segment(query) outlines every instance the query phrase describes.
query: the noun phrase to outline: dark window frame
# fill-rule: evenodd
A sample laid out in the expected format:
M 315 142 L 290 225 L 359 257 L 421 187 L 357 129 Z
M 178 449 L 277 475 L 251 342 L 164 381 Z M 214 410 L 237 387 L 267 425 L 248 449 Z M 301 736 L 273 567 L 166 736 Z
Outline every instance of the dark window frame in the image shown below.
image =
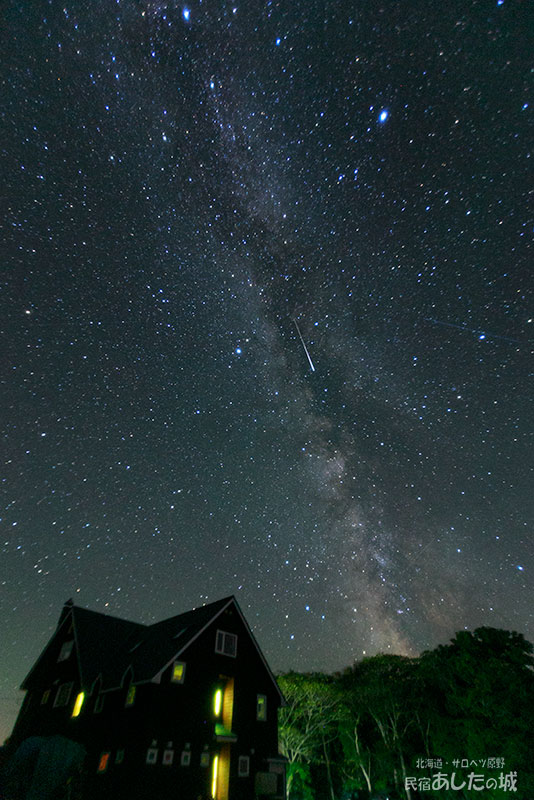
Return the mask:
M 238 638 L 237 634 L 217 629 L 216 633 L 215 648 L 216 653 L 235 658 L 237 657 L 237 648 Z

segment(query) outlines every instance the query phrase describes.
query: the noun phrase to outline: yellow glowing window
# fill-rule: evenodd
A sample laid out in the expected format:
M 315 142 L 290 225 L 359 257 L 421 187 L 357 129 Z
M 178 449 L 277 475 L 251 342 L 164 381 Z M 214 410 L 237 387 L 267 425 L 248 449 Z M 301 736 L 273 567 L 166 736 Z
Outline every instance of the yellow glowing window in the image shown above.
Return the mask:
M 218 689 L 214 694 L 213 705 L 214 713 L 217 717 L 221 714 L 223 695 L 222 689 Z
M 109 763 L 110 756 L 110 752 L 105 752 L 101 754 L 98 766 L 98 772 L 100 773 L 106 771 L 107 768 Z
M 257 720 L 264 721 L 267 719 L 267 698 L 265 695 L 257 694 L 257 707 L 256 712 Z
M 74 705 L 72 713 L 72 718 L 79 716 L 84 702 L 85 696 L 85 692 L 80 692 L 77 696 Z
M 134 686 L 130 686 L 128 690 L 128 691 L 125 704 L 127 706 L 131 706 L 133 705 L 135 701 L 136 691 L 136 687 Z
M 216 798 L 217 790 L 218 765 L 218 756 L 216 755 L 213 760 L 212 769 L 212 781 L 211 792 L 212 798 Z
M 185 663 L 176 661 L 173 665 L 172 677 L 171 678 L 172 682 L 177 683 L 183 683 L 185 676 Z

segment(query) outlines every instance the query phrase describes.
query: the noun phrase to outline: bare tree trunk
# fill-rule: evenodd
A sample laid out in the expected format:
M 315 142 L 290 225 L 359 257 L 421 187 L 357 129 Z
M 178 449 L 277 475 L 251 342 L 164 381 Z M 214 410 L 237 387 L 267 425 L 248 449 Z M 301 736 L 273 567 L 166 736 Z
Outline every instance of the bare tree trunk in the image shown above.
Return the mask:
M 367 785 L 368 791 L 371 795 L 370 765 L 371 761 L 369 756 L 368 768 L 366 770 L 363 760 L 360 748 L 360 744 L 357 726 L 357 724 L 354 728 L 354 738 L 355 748 L 359 758 L 359 764 Z
M 286 772 L 286 800 L 290 800 L 290 795 L 291 787 L 293 780 L 293 775 L 291 774 L 287 774 Z M 292 765 L 287 765 L 290 766 Z
M 399 756 L 402 769 L 403 783 L 404 787 L 403 787 L 406 794 L 407 800 L 411 800 L 412 796 L 410 787 L 406 785 L 406 778 L 407 776 L 405 760 L 402 751 L 399 745 Z
M 333 786 L 331 772 L 330 761 L 327 750 L 326 743 L 325 739 L 323 734 L 322 739 L 323 750 L 324 754 L 326 767 L 331 800 L 336 800 L 334 791 Z

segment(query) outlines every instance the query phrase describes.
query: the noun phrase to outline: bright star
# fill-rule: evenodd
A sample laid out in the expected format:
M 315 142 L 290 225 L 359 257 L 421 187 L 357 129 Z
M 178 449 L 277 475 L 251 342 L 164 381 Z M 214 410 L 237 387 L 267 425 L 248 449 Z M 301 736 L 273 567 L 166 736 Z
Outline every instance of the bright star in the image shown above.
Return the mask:
M 182 14 L 185 21 L 188 22 L 190 18 L 190 13 L 191 13 L 189 8 L 185 7 L 183 10 Z
M 387 119 L 389 115 L 389 112 L 385 109 L 381 111 L 381 112 L 379 115 L 379 122 L 384 123 Z
M 235 352 L 238 356 L 239 355 L 242 353 L 242 349 L 239 347 L 238 346 L 235 350 Z

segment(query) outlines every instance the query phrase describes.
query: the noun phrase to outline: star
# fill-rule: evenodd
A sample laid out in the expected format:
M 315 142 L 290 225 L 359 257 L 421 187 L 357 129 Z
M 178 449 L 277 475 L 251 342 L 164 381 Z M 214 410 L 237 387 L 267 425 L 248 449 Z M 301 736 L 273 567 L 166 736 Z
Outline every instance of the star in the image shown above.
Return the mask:
M 104 5 L 102 14 L 88 14 L 83 0 L 73 0 L 34 17 L 15 2 L 7 24 L 18 48 L 5 50 L 9 78 L 2 93 L 11 132 L 5 143 L 6 236 L 1 239 L 4 290 L 2 400 L 3 489 L 1 554 L 5 598 L 0 640 L 8 642 L 0 689 L 0 721 L 14 716 L 19 686 L 36 640 L 56 624 L 55 612 L 75 586 L 80 604 L 143 622 L 238 592 L 261 645 L 274 669 L 341 671 L 364 651 L 415 654 L 445 642 L 458 630 L 489 624 L 534 636 L 534 616 L 525 587 L 533 563 L 526 533 L 532 525 L 529 393 L 525 389 L 531 343 L 527 158 L 531 107 L 523 83 L 530 66 L 524 47 L 506 56 L 518 30 L 511 3 L 495 19 L 477 6 L 431 3 L 390 4 L 387 27 L 377 20 L 375 4 L 363 3 L 352 19 L 332 2 L 247 4 L 155 0 Z

